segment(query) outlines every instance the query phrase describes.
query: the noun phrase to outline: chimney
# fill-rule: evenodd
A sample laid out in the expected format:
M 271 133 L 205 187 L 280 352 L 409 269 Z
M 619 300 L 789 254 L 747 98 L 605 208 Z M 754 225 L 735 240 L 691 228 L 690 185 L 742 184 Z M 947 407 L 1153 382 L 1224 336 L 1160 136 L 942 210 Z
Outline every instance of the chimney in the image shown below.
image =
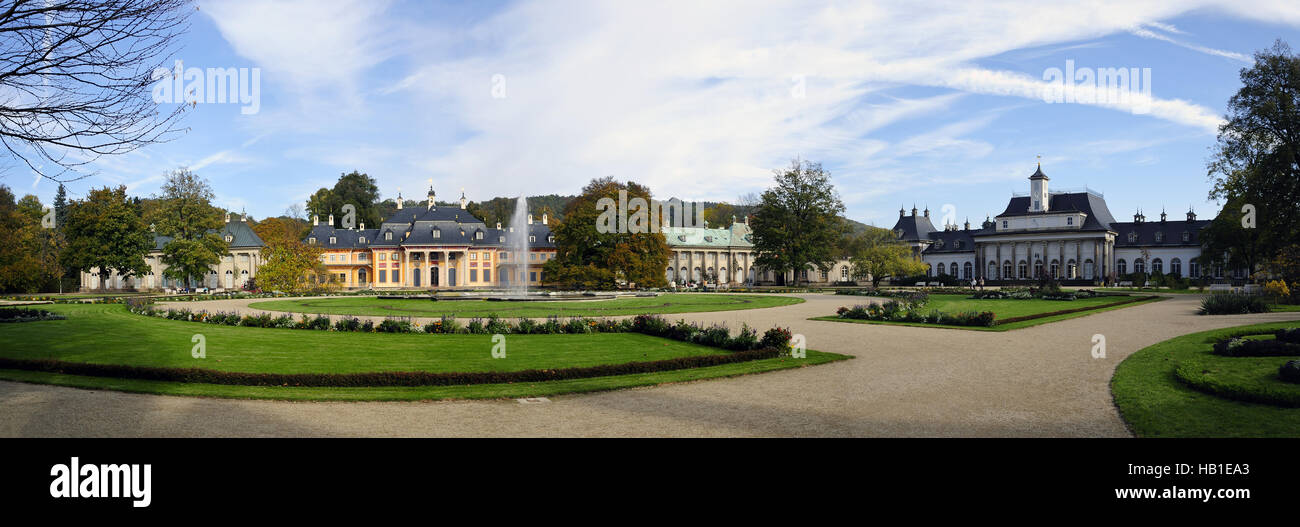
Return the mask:
M 230 218 L 231 216 L 229 212 L 228 211 L 225 215 L 225 223 L 229 223 L 230 222 Z
M 319 225 L 319 216 L 317 215 L 313 215 L 313 226 L 315 226 Z
M 528 225 L 532 225 L 533 223 L 533 216 L 532 214 L 528 214 L 527 217 L 527 223 Z
M 502 227 L 502 225 L 500 221 L 496 222 L 496 229 L 500 230 Z
M 328 223 L 330 227 L 334 227 L 334 216 L 331 212 L 328 217 Z
M 927 207 L 924 210 L 924 217 L 929 218 L 930 214 L 930 212 L 927 205 Z
M 360 222 L 359 226 L 359 230 L 364 231 L 365 229 L 365 224 L 364 222 Z
M 912 217 L 916 217 L 918 212 L 918 210 L 914 205 L 911 210 L 911 215 Z
M 403 199 L 399 189 L 399 193 L 396 199 L 396 206 L 397 210 L 402 210 L 403 206 Z
M 548 213 L 543 213 L 542 218 L 542 224 L 547 226 L 548 222 Z

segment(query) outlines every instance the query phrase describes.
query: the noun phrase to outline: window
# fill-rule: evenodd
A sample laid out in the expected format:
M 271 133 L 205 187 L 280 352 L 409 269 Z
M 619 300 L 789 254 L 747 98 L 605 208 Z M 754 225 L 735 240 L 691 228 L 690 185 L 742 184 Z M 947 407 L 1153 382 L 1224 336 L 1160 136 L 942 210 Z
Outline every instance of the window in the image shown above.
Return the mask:
M 1170 274 L 1174 276 L 1181 276 L 1181 262 L 1179 258 L 1173 258 L 1170 263 Z
M 392 270 L 392 281 L 396 283 L 401 281 L 400 276 L 400 271 L 396 269 Z
M 470 279 L 469 281 L 473 282 L 477 282 L 478 280 L 478 270 L 476 269 L 470 269 L 469 271 L 470 275 Z
M 366 243 L 366 239 L 363 235 L 363 237 L 359 237 L 359 243 L 364 244 Z
M 1163 242 L 1163 232 L 1156 232 L 1154 236 L 1155 240 L 1155 242 L 1159 243 Z
M 482 255 L 482 260 L 490 260 L 491 253 L 489 252 L 483 252 Z
M 478 253 L 474 252 L 470 252 L 469 255 L 469 259 L 472 260 L 477 260 L 477 257 Z
M 1124 259 L 1119 259 L 1116 263 L 1116 268 L 1117 274 L 1122 275 L 1127 274 L 1127 268 L 1126 263 Z
M 386 261 L 386 258 L 387 254 L 385 253 L 379 253 L 379 260 L 382 261 Z
M 1200 269 L 1199 262 L 1194 259 L 1189 262 L 1189 277 L 1194 277 L 1192 278 L 1200 277 Z
M 439 229 L 435 227 L 432 231 L 432 237 L 435 239 L 440 239 L 440 229 Z
M 841 267 L 841 273 L 840 273 L 842 282 L 843 281 L 847 281 L 848 279 L 848 268 L 846 267 Z
M 530 280 L 531 281 L 535 282 L 537 279 L 537 273 L 535 272 L 529 272 Z
M 483 232 L 481 231 L 476 231 L 475 235 L 475 239 L 480 240 L 484 239 L 483 238 Z
M 1002 228 L 1004 229 L 1008 228 L 1008 222 L 1007 220 L 1003 220 L 1002 223 Z
M 508 259 L 508 253 L 504 252 L 499 252 L 498 257 L 501 260 Z
M 1129 243 L 1135 243 L 1137 240 L 1138 236 L 1136 232 L 1130 232 L 1127 238 Z
M 390 232 L 386 232 L 385 235 L 385 240 L 390 241 L 392 240 L 392 233 Z
M 535 235 L 530 235 L 529 238 L 529 242 L 531 243 L 535 243 L 536 239 Z
M 1152 274 L 1158 274 L 1163 273 L 1163 262 L 1161 258 L 1156 258 L 1152 260 L 1151 264 Z
M 229 243 L 233 241 L 233 236 L 228 234 L 224 238 L 225 241 Z
M 1067 225 L 1073 225 L 1073 217 L 1067 217 Z
M 530 260 L 536 260 L 537 258 L 537 253 L 530 253 L 529 256 L 530 256 Z
M 387 270 L 383 269 L 379 270 L 379 279 L 378 281 L 382 283 L 386 283 L 387 281 Z
M 308 243 L 312 245 L 316 244 L 316 239 L 313 235 L 313 237 L 309 237 L 308 242 Z
M 1134 273 L 1144 273 L 1146 268 L 1144 260 L 1140 258 L 1136 258 L 1133 263 Z
M 1182 241 L 1185 242 L 1189 242 L 1190 240 L 1190 233 L 1186 231 L 1185 230 L 1182 234 Z
M 943 263 L 939 263 L 937 267 L 937 275 L 941 275 L 945 274 L 945 266 Z
M 333 236 L 332 235 L 329 239 L 329 243 L 332 245 L 337 243 L 337 238 Z
M 492 281 L 491 280 L 491 271 L 488 269 L 484 269 L 483 272 L 483 281 L 488 282 Z

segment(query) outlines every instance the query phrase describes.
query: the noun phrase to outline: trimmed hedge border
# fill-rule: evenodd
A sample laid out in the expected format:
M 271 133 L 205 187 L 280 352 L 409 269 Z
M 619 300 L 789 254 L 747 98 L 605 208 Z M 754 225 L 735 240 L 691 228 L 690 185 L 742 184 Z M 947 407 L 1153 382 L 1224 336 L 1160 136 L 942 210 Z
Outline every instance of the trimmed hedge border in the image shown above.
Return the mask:
M 1112 303 L 1073 309 L 1041 313 L 1004 319 L 996 322 L 995 326 L 1055 316 L 1102 309 L 1162 298 L 1153 294 L 1152 296 L 1136 297 L 1117 302 Z
M 1245 390 L 1238 386 L 1227 384 L 1205 376 L 1198 371 L 1203 367 L 1198 363 L 1180 364 L 1174 371 L 1175 378 L 1184 385 L 1192 389 L 1214 396 L 1232 400 L 1293 408 L 1300 408 L 1300 392 L 1274 391 L 1269 390 L 1261 391 Z
M 732 364 L 780 357 L 782 353 L 774 348 L 698 356 L 597 366 L 550 369 L 536 369 L 502 372 L 418 372 L 314 373 L 291 374 L 234 372 L 195 368 L 168 368 L 70 362 L 50 359 L 18 359 L 0 358 L 0 369 L 12 369 L 75 375 L 174 382 L 253 386 L 336 387 L 393 387 L 438 386 L 540 382 L 659 372 Z

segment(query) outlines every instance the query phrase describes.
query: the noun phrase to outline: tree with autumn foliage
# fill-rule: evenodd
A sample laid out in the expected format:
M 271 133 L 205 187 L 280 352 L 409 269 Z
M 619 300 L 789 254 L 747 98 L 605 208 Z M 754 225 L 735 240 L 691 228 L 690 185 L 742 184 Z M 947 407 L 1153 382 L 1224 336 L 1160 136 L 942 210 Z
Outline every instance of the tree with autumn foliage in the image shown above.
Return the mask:
M 320 281 L 319 277 L 328 277 L 320 258 L 323 251 L 319 246 L 303 243 L 302 238 L 306 234 L 300 220 L 280 217 L 265 219 L 253 227 L 255 232 L 265 243 L 261 253 L 265 261 L 258 269 L 257 283 L 262 290 L 296 293 L 317 289 Z
M 662 234 L 658 232 L 601 232 L 597 229 L 602 211 L 596 205 L 603 197 L 619 202 L 619 190 L 626 191 L 628 200 L 639 197 L 649 202 L 652 197 L 649 188 L 630 181 L 623 183 L 607 177 L 592 180 L 579 195 L 568 203 L 563 212 L 563 220 L 553 227 L 557 249 L 557 256 L 546 263 L 544 269 L 547 282 L 570 288 L 593 289 L 608 289 L 634 284 L 638 287 L 663 287 L 667 285 L 665 274 L 671 252 Z

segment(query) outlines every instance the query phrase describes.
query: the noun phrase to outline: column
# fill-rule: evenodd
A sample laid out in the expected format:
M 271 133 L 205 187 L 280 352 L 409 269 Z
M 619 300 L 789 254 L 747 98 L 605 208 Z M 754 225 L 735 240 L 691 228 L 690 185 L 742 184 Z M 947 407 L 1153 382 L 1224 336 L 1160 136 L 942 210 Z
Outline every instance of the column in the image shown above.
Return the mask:
M 448 252 L 444 250 L 445 251 L 440 251 L 440 256 L 438 270 L 439 268 L 438 274 L 439 278 L 438 283 L 440 288 L 447 287 L 447 272 Z

